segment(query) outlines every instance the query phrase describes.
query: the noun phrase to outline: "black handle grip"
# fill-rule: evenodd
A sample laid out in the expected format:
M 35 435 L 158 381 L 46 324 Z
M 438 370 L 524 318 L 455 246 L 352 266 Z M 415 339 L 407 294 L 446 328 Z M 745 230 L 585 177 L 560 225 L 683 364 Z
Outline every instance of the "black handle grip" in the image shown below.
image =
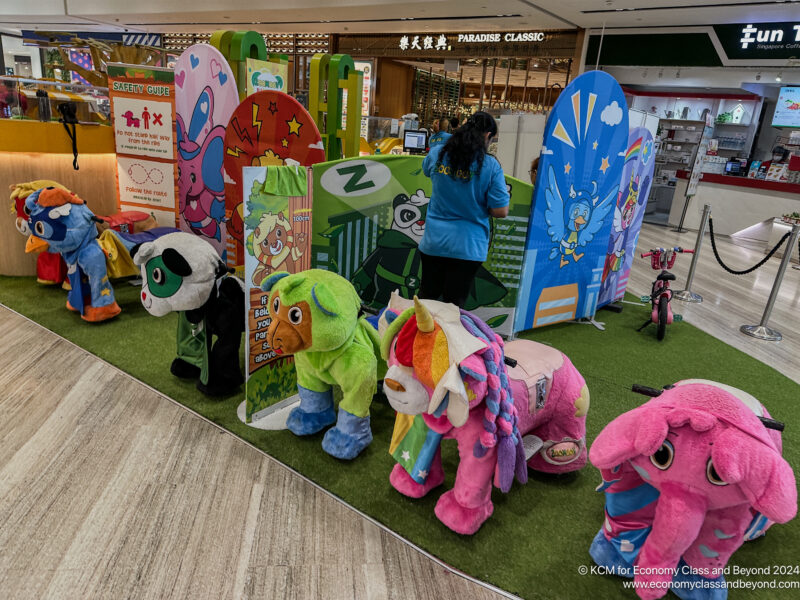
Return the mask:
M 514 368 L 517 366 L 518 362 L 517 360 L 512 358 L 508 356 L 504 356 L 504 363 L 508 366 L 512 368 Z
M 785 428 L 785 423 L 769 418 L 759 417 L 760 420 L 765 427 L 769 429 L 772 429 L 783 432 Z
M 661 394 L 663 390 L 661 390 L 638 384 L 633 384 L 631 388 L 633 392 L 647 396 L 652 397 L 657 397 Z

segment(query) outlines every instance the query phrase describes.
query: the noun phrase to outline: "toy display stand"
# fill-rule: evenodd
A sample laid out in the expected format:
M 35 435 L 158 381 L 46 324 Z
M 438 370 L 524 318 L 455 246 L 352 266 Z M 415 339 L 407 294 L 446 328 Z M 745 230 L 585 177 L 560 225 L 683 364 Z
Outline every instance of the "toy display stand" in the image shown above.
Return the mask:
M 240 403 L 237 409 L 237 415 L 241 422 L 255 429 L 274 431 L 286 429 L 286 422 L 290 412 L 299 404 L 300 400 L 299 395 L 296 394 L 289 397 L 272 407 L 274 411 L 259 418 L 254 418 L 248 423 L 246 418 L 247 404 L 246 400 Z

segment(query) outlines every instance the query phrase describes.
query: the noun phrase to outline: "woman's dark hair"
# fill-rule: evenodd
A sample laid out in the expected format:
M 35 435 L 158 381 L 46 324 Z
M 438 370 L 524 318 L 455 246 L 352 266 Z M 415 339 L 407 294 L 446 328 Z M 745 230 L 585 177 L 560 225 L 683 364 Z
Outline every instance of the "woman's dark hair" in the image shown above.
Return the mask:
M 485 112 L 477 112 L 470 117 L 464 125 L 457 129 L 445 144 L 439 156 L 438 163 L 447 162 L 450 168 L 450 176 L 456 178 L 458 173 L 469 174 L 471 165 L 477 161 L 476 175 L 480 173 L 486 151 L 486 132 L 493 138 L 497 133 L 497 125 L 495 119 L 489 114 Z
M 459 126 L 459 119 L 456 117 L 451 117 L 449 121 L 450 123 L 450 129 L 451 131 L 455 131 Z

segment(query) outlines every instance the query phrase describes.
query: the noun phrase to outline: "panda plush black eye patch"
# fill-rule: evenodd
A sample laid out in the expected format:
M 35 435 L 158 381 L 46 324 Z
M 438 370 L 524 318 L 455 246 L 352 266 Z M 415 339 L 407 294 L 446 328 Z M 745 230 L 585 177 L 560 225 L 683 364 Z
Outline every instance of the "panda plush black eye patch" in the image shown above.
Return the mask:
M 178 251 L 172 248 L 166 248 L 161 255 L 164 265 L 175 274 L 185 278 L 193 273 L 190 265 Z

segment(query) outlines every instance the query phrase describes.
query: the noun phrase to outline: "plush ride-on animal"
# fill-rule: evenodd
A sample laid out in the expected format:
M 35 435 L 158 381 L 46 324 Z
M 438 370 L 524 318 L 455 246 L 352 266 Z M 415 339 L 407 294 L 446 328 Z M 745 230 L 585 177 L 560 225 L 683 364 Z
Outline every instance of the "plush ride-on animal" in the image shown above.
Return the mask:
M 208 396 L 223 396 L 234 392 L 244 381 L 239 362 L 239 352 L 242 334 L 245 328 L 244 284 L 238 279 L 229 275 L 227 268 L 211 245 L 196 235 L 177 231 L 133 248 L 131 252 L 135 263 L 141 267 L 142 283 L 141 301 L 146 310 L 158 318 L 172 312 L 179 312 L 177 336 L 177 357 L 172 361 L 171 372 L 178 377 L 197 380 L 197 389 Z
M 738 389 L 707 380 L 688 380 L 679 382 L 645 404 L 616 418 L 602 430 L 592 445 L 589 455 L 592 464 L 601 471 L 603 483 L 597 490 L 606 492 L 604 523 L 591 545 L 590 553 L 595 562 L 617 574 L 634 578 L 637 594 L 645 600 L 663 597 L 669 589 L 684 600 L 720 600 L 727 597 L 723 574 L 729 558 L 743 542 L 761 536 L 773 522 L 784 523 L 794 518 L 797 510 L 797 491 L 793 470 L 782 456 L 781 426 L 754 397 Z
M 460 457 L 454 488 L 441 495 L 435 509 L 437 517 L 449 528 L 461 534 L 474 534 L 493 512 L 491 497 L 492 483 L 505 492 L 510 490 L 515 475 L 521 483 L 527 482 L 527 466 L 539 471 L 561 473 L 579 469 L 586 464 L 585 421 L 589 405 L 589 392 L 582 377 L 565 355 L 549 347 L 522 339 L 505 344 L 483 321 L 454 305 L 427 300 L 410 302 L 394 295 L 379 322 L 382 355 L 387 359 L 388 368 L 383 389 L 392 407 L 398 412 L 390 451 L 397 460 L 390 477 L 391 484 L 404 495 L 418 499 L 445 481 L 439 443 L 442 437 L 457 440 Z M 504 357 L 514 358 L 515 366 L 507 369 Z M 425 439 L 421 445 L 412 443 L 414 439 Z
M 84 320 L 92 322 L 104 321 L 117 315 L 122 311 L 116 302 L 106 269 L 106 257 L 98 242 L 94 214 L 78 196 L 62 188 L 48 187 L 33 192 L 25 200 L 25 211 L 29 216 L 28 223 L 32 236 L 48 244 L 51 251 L 60 253 L 68 267 L 68 277 L 71 288 L 67 301 L 67 309 L 79 312 Z
M 296 435 L 311 435 L 335 423 L 323 436 L 322 449 L 338 459 L 352 460 L 372 442 L 369 411 L 383 367 L 378 358 L 379 342 L 377 332 L 363 317 L 359 317 L 360 299 L 351 283 L 337 274 L 322 270 L 312 269 L 291 275 L 285 272 L 272 274 L 262 283 L 262 290 L 270 292 L 268 305 L 271 322 L 267 332 L 267 343 L 277 354 L 294 354 L 300 405 L 289 414 L 286 427 Z M 333 385 L 340 387 L 343 397 L 339 403 L 338 416 L 334 409 Z

